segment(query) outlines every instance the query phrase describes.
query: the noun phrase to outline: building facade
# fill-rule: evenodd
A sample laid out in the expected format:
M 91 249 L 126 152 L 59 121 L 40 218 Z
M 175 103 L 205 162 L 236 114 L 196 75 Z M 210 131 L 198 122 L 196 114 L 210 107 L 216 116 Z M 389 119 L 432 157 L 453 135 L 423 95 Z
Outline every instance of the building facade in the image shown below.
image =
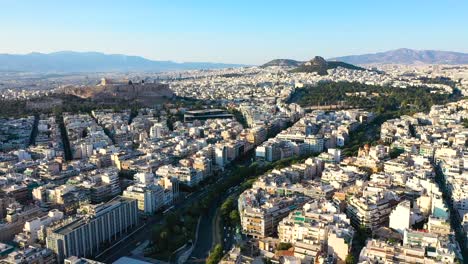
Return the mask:
M 67 257 L 74 256 L 82 257 L 85 256 L 93 256 L 100 252 L 122 236 L 136 226 L 138 222 L 137 207 L 137 200 L 121 197 L 117 197 L 107 203 L 103 204 L 85 206 L 81 208 L 82 215 L 67 221 L 63 224 L 53 227 L 48 230 L 48 235 L 46 241 L 47 247 L 56 253 L 60 264 Z

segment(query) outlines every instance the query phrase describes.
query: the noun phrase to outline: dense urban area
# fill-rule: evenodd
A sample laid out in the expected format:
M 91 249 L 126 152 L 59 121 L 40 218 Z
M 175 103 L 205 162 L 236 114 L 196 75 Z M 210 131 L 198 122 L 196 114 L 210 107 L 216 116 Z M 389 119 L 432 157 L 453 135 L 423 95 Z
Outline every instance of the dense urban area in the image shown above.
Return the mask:
M 366 65 L 365 68 L 340 66 L 316 72 L 273 63 L 269 65 L 208 70 L 198 70 L 151 73 L 42 74 L 0 71 L 0 263 L 218 263 L 229 264 L 252 263 L 465 263 L 468 259 L 468 86 L 468 65 Z M 307 66 L 317 65 L 315 57 Z

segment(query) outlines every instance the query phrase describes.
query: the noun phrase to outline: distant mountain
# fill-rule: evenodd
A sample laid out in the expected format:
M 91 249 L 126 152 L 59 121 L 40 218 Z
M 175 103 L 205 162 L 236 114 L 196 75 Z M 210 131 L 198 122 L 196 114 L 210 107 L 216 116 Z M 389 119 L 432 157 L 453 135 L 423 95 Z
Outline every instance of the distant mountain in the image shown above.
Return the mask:
M 468 54 L 466 53 L 445 51 L 427 50 L 415 50 L 402 48 L 400 49 L 372 54 L 354 55 L 333 58 L 329 60 L 337 60 L 355 64 L 468 64 Z
M 240 67 L 245 65 L 202 62 L 189 62 L 179 63 L 171 61 L 158 61 L 150 60 L 137 56 L 131 56 L 116 54 L 107 54 L 96 52 L 83 52 L 64 51 L 46 54 L 40 53 L 33 53 L 22 55 L 4 54 L 0 54 L 0 71 L 16 71 L 39 72 L 116 72 L 139 71 L 152 71 L 156 72 L 176 70 L 210 69 L 236 67 Z
M 260 67 L 264 68 L 265 67 L 274 66 L 291 67 L 295 67 L 300 66 L 303 62 L 290 59 L 277 59 L 270 61 L 260 66 Z
M 339 61 L 326 61 L 323 57 L 317 56 L 311 60 L 307 62 L 303 63 L 298 67 L 292 70 L 292 72 L 309 72 L 307 73 L 315 72 L 319 74 L 320 75 L 327 75 L 327 70 L 332 69 L 339 67 L 355 70 L 365 70 L 365 69 L 354 65 Z

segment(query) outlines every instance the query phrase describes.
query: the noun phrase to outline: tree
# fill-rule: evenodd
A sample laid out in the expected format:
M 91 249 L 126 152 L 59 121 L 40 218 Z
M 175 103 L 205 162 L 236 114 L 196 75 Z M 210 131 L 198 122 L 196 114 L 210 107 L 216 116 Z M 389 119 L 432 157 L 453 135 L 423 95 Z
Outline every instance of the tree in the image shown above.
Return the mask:
M 468 128 L 468 119 L 466 118 L 464 118 L 463 121 L 463 126 L 466 128 Z
M 206 261 L 207 264 L 216 264 L 222 259 L 223 255 L 223 248 L 221 244 L 217 244 L 213 250 L 214 251 L 211 251 Z
M 405 151 L 400 149 L 394 148 L 389 152 L 389 155 L 391 157 L 389 158 L 394 159 L 401 155 L 401 154 Z
M 292 244 L 290 243 L 286 243 L 282 242 L 278 244 L 276 249 L 279 250 L 287 250 L 291 248 L 292 246 Z
M 383 114 L 391 111 L 400 112 L 400 115 L 415 111 L 428 111 L 433 104 L 441 104 L 455 100 L 461 96 L 456 90 L 451 94 L 445 94 L 431 93 L 431 89 L 427 89 L 424 85 L 417 87 L 408 87 L 404 89 L 400 89 L 388 86 L 370 85 L 354 82 L 331 82 L 329 83 L 321 83 L 316 86 L 304 87 L 295 91 L 301 96 L 293 95 L 292 98 L 297 98 L 300 105 L 305 106 L 330 105 L 337 105 L 352 106 L 364 108 L 369 108 L 376 113 Z M 351 95 L 360 92 L 364 92 L 377 96 L 363 96 Z
M 207 195 L 206 197 L 205 197 L 200 201 L 199 206 L 200 204 L 200 209 L 205 212 L 207 212 L 209 208 L 211 201 Z
M 352 254 L 348 254 L 346 257 L 345 262 L 347 264 L 353 264 L 355 263 L 355 259 L 353 255 Z
M 171 213 L 167 214 L 166 219 L 166 223 L 171 227 L 175 225 L 179 222 L 180 216 L 177 214 L 173 212 L 169 212 Z
M 238 211 L 236 210 L 232 210 L 230 214 L 229 215 L 230 221 L 233 226 L 234 226 L 240 223 L 240 216 Z
M 221 206 L 221 214 L 225 220 L 226 219 L 227 219 L 229 215 L 229 214 L 234 207 L 234 199 L 232 197 L 228 197 L 223 203 Z
M 166 231 L 162 231 L 160 234 L 160 239 L 165 240 L 167 240 L 168 236 L 168 232 Z

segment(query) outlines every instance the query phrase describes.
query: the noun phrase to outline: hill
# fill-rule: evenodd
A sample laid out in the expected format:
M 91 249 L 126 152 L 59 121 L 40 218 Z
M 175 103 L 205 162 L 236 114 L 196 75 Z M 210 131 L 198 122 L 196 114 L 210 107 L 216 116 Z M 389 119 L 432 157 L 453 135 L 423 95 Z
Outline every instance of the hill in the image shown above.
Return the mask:
M 93 86 L 71 86 L 63 87 L 60 91 L 64 94 L 70 95 L 85 99 L 90 99 L 101 102 L 120 100 L 131 101 L 137 101 L 146 105 L 172 98 L 175 96 L 172 90 L 170 89 L 168 84 L 137 82 L 139 83 L 128 81 L 115 81 L 103 79 L 100 84 Z
M 210 69 L 236 67 L 244 66 L 245 65 L 202 62 L 189 62 L 179 63 L 171 61 L 156 61 L 137 56 L 130 56 L 118 54 L 107 54 L 96 52 L 83 52 L 64 51 L 45 54 L 43 53 L 31 53 L 22 55 L 10 54 L 0 54 L 0 71 L 16 71 L 39 72 L 117 72 L 148 71 L 157 72 L 177 70 Z
M 327 70 L 332 69 L 334 69 L 338 67 L 341 67 L 354 70 L 365 70 L 365 69 L 354 65 L 339 61 L 327 61 L 323 58 L 319 56 L 316 56 L 311 60 L 302 64 L 298 67 L 292 70 L 292 72 L 305 72 L 310 73 L 315 72 L 319 74 L 320 75 L 327 75 Z
M 468 54 L 464 53 L 447 51 L 427 50 L 415 50 L 403 48 L 395 50 L 370 54 L 356 55 L 347 56 L 332 58 L 332 59 L 354 64 L 468 64 Z
M 260 66 L 261 67 L 263 68 L 271 66 L 291 67 L 296 67 L 300 66 L 303 62 L 290 59 L 276 59 L 271 61 L 270 61 Z

